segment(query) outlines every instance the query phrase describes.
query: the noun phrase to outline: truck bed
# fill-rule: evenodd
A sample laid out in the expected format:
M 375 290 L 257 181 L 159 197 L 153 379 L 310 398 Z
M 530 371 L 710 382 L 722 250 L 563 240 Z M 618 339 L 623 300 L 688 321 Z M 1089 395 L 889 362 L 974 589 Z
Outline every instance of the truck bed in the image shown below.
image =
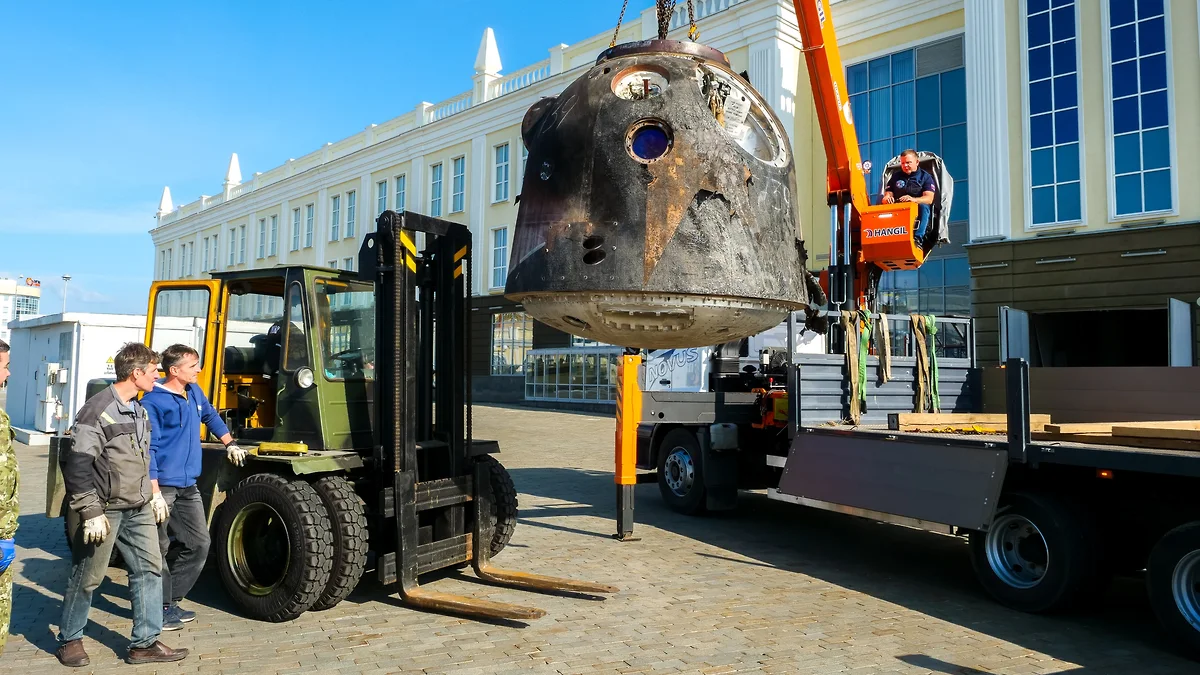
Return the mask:
M 1033 439 L 1026 449 L 1026 461 L 1035 466 L 1040 463 L 1094 467 L 1098 469 L 1123 470 L 1200 477 L 1200 451 L 1108 444 L 1099 441 L 1085 442 L 1054 440 L 1040 440 L 1036 432 Z M 1008 453 L 1009 445 L 1007 435 L 931 432 L 893 431 L 882 425 L 838 426 L 834 424 L 811 427 L 801 427 L 802 431 L 823 434 L 853 434 L 875 439 L 982 449 L 1001 449 Z

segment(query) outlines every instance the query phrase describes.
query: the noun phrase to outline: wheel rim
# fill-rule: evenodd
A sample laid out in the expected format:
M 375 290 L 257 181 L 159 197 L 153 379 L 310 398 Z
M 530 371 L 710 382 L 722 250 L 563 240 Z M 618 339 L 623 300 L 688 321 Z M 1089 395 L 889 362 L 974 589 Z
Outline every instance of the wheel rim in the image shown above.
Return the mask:
M 676 496 L 683 497 L 690 493 L 694 480 L 694 461 L 689 451 L 682 447 L 675 447 L 666 459 L 664 465 L 664 478 L 668 487 Z
M 1186 621 L 1196 630 L 1200 630 L 1200 549 L 1186 554 L 1176 565 L 1172 577 L 1172 591 L 1177 608 Z
M 997 518 L 988 532 L 986 540 L 986 552 L 989 565 L 994 574 L 1005 584 L 1018 589 L 1028 589 L 1037 585 L 1045 576 L 1049 561 L 1049 549 L 1044 536 L 1035 524 L 1023 516 L 1015 514 L 1006 514 Z
M 236 514 L 227 538 L 227 562 L 239 586 L 252 595 L 261 596 L 270 594 L 283 582 L 290 566 L 290 536 L 282 517 L 275 509 L 265 503 L 255 503 L 245 507 Z

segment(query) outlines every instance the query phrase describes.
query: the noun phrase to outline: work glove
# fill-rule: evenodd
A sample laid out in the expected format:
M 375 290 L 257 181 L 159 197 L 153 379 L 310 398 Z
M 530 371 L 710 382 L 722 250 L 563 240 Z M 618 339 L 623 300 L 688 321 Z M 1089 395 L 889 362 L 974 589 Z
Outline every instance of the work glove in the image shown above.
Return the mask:
M 228 461 L 238 466 L 243 466 L 247 452 L 235 443 L 230 443 L 226 448 Z
M 93 543 L 96 544 L 103 542 L 108 535 L 110 530 L 110 526 L 106 516 L 102 514 L 84 521 L 84 532 L 83 536 L 85 544 Z
M 155 522 L 158 524 L 165 522 L 169 516 L 169 508 L 161 492 L 154 492 L 151 504 L 154 514 Z
M 4 573 L 8 568 L 15 558 L 15 542 L 13 538 L 0 540 L 0 574 Z

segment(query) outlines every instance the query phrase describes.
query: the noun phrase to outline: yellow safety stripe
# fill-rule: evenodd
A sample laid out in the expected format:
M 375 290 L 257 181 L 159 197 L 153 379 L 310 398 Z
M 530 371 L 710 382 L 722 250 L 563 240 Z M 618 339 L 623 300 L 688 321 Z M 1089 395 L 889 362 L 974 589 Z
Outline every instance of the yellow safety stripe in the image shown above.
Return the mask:
M 409 236 L 404 231 L 400 231 L 400 240 L 402 244 L 408 251 L 411 255 L 416 256 L 417 253 L 415 244 Z
M 410 271 L 414 273 L 417 271 L 417 267 L 415 258 L 411 256 L 405 256 L 405 261 L 406 265 Z
M 457 279 L 459 277 L 463 274 L 463 265 L 459 264 L 454 270 L 453 277 Z
M 460 260 L 466 255 L 468 247 L 464 246 L 455 253 L 454 258 L 454 262 L 458 262 Z

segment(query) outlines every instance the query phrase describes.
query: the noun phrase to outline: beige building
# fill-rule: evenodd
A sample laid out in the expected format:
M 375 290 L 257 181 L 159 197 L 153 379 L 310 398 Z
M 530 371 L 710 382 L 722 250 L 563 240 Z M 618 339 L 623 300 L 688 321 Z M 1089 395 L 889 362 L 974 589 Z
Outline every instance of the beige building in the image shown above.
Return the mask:
M 39 314 L 41 290 L 39 282 L 30 278 L 19 280 L 0 278 L 0 340 L 11 343 L 11 330 L 8 326 L 9 322 Z
M 1200 218 L 1200 192 L 1181 189 L 1180 178 L 1198 174 L 1200 55 L 1198 0 L 833 0 L 832 7 L 863 157 L 878 167 L 907 146 L 942 155 L 956 182 L 950 245 L 941 247 L 919 272 L 887 273 L 883 282 L 884 310 L 977 316 L 979 355 L 985 360 L 999 357 L 998 306 L 1050 313 L 1060 310 L 1094 312 L 1115 307 L 1152 311 L 1166 333 L 1168 298 L 1194 301 L 1200 292 Z M 189 278 L 212 272 L 294 263 L 352 267 L 362 237 L 383 209 L 407 209 L 464 223 L 474 232 L 475 358 L 480 396 L 514 400 L 527 394 L 523 369 L 530 348 L 570 348 L 572 338 L 531 320 L 500 295 L 507 272 L 508 247 L 525 160 L 518 128 L 525 112 L 540 97 L 556 94 L 593 64 L 612 37 L 611 26 L 596 26 L 596 36 L 573 45 L 555 44 L 544 61 L 505 74 L 492 30 L 485 31 L 468 90 L 443 102 L 429 103 L 267 170 L 243 177 L 235 154 L 218 193 L 175 207 L 165 188 L 153 237 L 158 257 L 157 278 Z M 701 41 L 725 52 L 735 71 L 746 74 L 791 132 L 801 204 L 801 221 L 814 269 L 828 264 L 828 214 L 824 205 L 825 161 L 791 0 L 706 0 L 695 2 Z M 619 42 L 654 37 L 656 26 L 653 8 L 625 18 Z M 1114 287 L 1095 286 L 1108 268 L 1169 271 L 1169 279 L 1138 278 Z M 686 40 L 686 10 L 680 2 L 670 37 Z M 1070 321 L 1033 316 L 1028 323 L 1059 326 Z M 1093 314 L 1092 325 L 1102 331 L 1112 318 Z M 1065 277 L 1044 274 L 1049 270 L 1073 271 Z

